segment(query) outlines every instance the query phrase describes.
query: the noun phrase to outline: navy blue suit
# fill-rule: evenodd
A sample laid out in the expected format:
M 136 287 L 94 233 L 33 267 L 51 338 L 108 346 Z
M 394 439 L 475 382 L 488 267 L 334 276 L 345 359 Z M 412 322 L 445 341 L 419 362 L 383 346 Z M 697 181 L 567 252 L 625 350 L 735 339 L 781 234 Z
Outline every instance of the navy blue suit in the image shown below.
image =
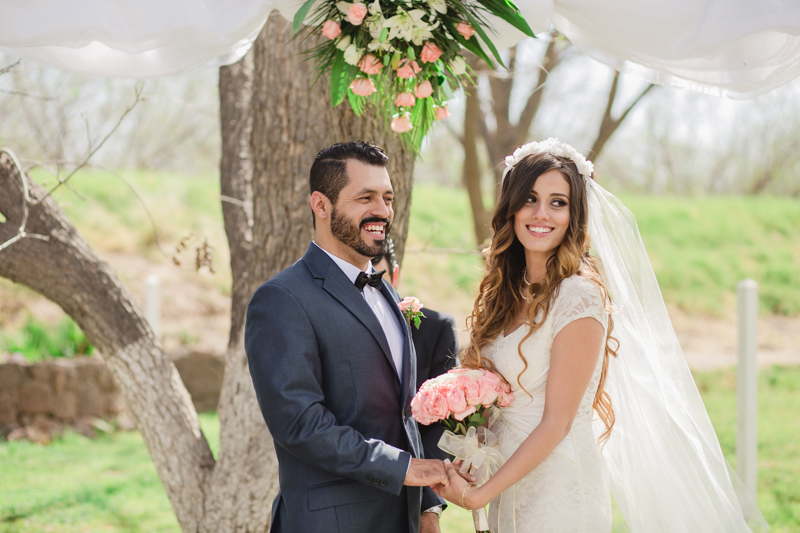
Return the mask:
M 255 293 L 248 308 L 245 332 L 245 347 L 258 401 L 274 442 L 279 465 L 280 491 L 273 505 L 271 532 L 355 532 L 417 533 L 421 511 L 443 502 L 429 489 L 402 486 L 411 456 L 423 457 L 417 426 L 409 412 L 416 382 L 416 360 L 409 330 L 398 308 L 399 297 L 385 281 L 380 290 L 389 301 L 404 334 L 402 376 L 398 376 L 380 323 L 360 292 L 327 254 L 312 243 L 303 258 L 262 285 Z
M 457 350 L 457 340 L 455 330 L 455 321 L 452 316 L 423 307 L 423 313 L 426 317 L 421 319 L 420 328 L 411 328 L 417 359 L 417 380 L 416 391 L 427 380 L 442 374 L 454 367 Z M 451 457 L 438 448 L 438 442 L 444 430 L 441 424 L 435 423 L 428 426 L 418 425 L 426 457 L 443 459 Z

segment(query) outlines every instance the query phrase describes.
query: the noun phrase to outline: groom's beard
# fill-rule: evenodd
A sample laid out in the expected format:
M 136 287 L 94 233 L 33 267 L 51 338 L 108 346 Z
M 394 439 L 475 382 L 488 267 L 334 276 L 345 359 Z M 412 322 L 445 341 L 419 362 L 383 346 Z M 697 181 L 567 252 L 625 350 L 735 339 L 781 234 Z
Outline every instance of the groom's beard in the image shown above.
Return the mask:
M 372 258 L 386 253 L 386 240 L 385 239 L 375 241 L 374 244 L 370 244 L 361 237 L 361 228 L 364 224 L 376 222 L 385 222 L 386 226 L 384 232 L 384 237 L 388 236 L 390 228 L 390 223 L 388 219 L 377 217 L 371 217 L 361 220 L 359 224 L 352 223 L 345 215 L 339 213 L 334 206 L 331 213 L 331 231 L 334 237 L 363 256 Z

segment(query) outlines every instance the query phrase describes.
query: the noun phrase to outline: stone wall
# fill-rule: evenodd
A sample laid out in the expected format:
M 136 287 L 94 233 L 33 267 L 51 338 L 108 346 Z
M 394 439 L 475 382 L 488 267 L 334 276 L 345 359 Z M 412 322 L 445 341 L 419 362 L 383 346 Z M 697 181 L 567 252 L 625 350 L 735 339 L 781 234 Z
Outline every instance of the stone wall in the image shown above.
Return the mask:
M 125 403 L 102 359 L 98 357 L 80 357 L 65 359 L 54 359 L 36 363 L 14 360 L 0 363 L 0 433 L 7 438 L 25 438 L 39 442 L 46 442 L 64 426 L 70 426 L 82 433 L 92 436 L 95 428 L 107 421 L 116 420 L 122 429 L 132 429 L 132 423 L 127 415 Z M 219 359 L 207 354 L 187 353 L 172 357 L 199 412 L 216 408 L 222 383 L 223 365 Z

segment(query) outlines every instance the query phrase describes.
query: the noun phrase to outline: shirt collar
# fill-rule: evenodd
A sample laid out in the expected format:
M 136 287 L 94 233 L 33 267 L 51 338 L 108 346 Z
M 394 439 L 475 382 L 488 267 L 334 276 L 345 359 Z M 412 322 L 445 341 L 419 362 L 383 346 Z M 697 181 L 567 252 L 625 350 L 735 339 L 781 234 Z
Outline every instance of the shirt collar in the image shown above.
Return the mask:
M 334 255 L 318 245 L 315 241 L 314 243 L 317 247 L 328 255 L 343 272 L 354 285 L 357 275 L 362 272 L 359 268 L 344 260 Z M 369 274 L 374 273 L 375 271 L 370 261 L 366 273 Z

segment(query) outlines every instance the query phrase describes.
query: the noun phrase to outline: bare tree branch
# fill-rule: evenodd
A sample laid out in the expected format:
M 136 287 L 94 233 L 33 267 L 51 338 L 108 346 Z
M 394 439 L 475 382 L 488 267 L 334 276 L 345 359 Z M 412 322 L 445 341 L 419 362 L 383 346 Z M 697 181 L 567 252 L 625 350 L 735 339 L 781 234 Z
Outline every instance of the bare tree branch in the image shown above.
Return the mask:
M 18 59 L 17 61 L 5 67 L 1 68 L 0 69 L 0 75 L 2 75 L 14 69 L 21 63 L 22 59 Z
M 143 84 L 138 84 L 135 89 L 135 99 L 133 103 L 127 107 L 111 130 L 108 132 L 94 148 L 90 147 L 90 151 L 87 155 L 69 175 L 63 180 L 59 179 L 59 184 L 54 187 L 46 193 L 44 197 L 38 200 L 37 203 L 40 203 L 52 195 L 53 192 L 66 183 L 80 170 L 87 165 L 88 161 L 92 158 L 97 151 L 99 151 L 106 142 L 116 131 L 130 112 L 143 100 L 142 96 Z
M 26 229 L 29 213 L 28 206 L 30 199 L 28 188 L 28 184 L 23 170 L 15 153 L 10 148 L 0 148 L 0 153 L 6 153 L 11 160 L 20 178 L 22 185 L 22 208 L 23 214 L 19 229 L 15 235 L 0 245 L 0 252 L 17 242 L 28 237 L 49 241 L 49 236 L 31 233 L 27 233 Z
M 608 94 L 606 106 L 600 128 L 595 141 L 589 153 L 593 159 L 597 158 L 608 140 L 619 127 L 626 118 L 630 112 L 655 85 L 650 83 L 634 100 L 623 112 L 618 118 L 612 118 L 612 108 L 616 98 L 620 74 L 616 71 Z

